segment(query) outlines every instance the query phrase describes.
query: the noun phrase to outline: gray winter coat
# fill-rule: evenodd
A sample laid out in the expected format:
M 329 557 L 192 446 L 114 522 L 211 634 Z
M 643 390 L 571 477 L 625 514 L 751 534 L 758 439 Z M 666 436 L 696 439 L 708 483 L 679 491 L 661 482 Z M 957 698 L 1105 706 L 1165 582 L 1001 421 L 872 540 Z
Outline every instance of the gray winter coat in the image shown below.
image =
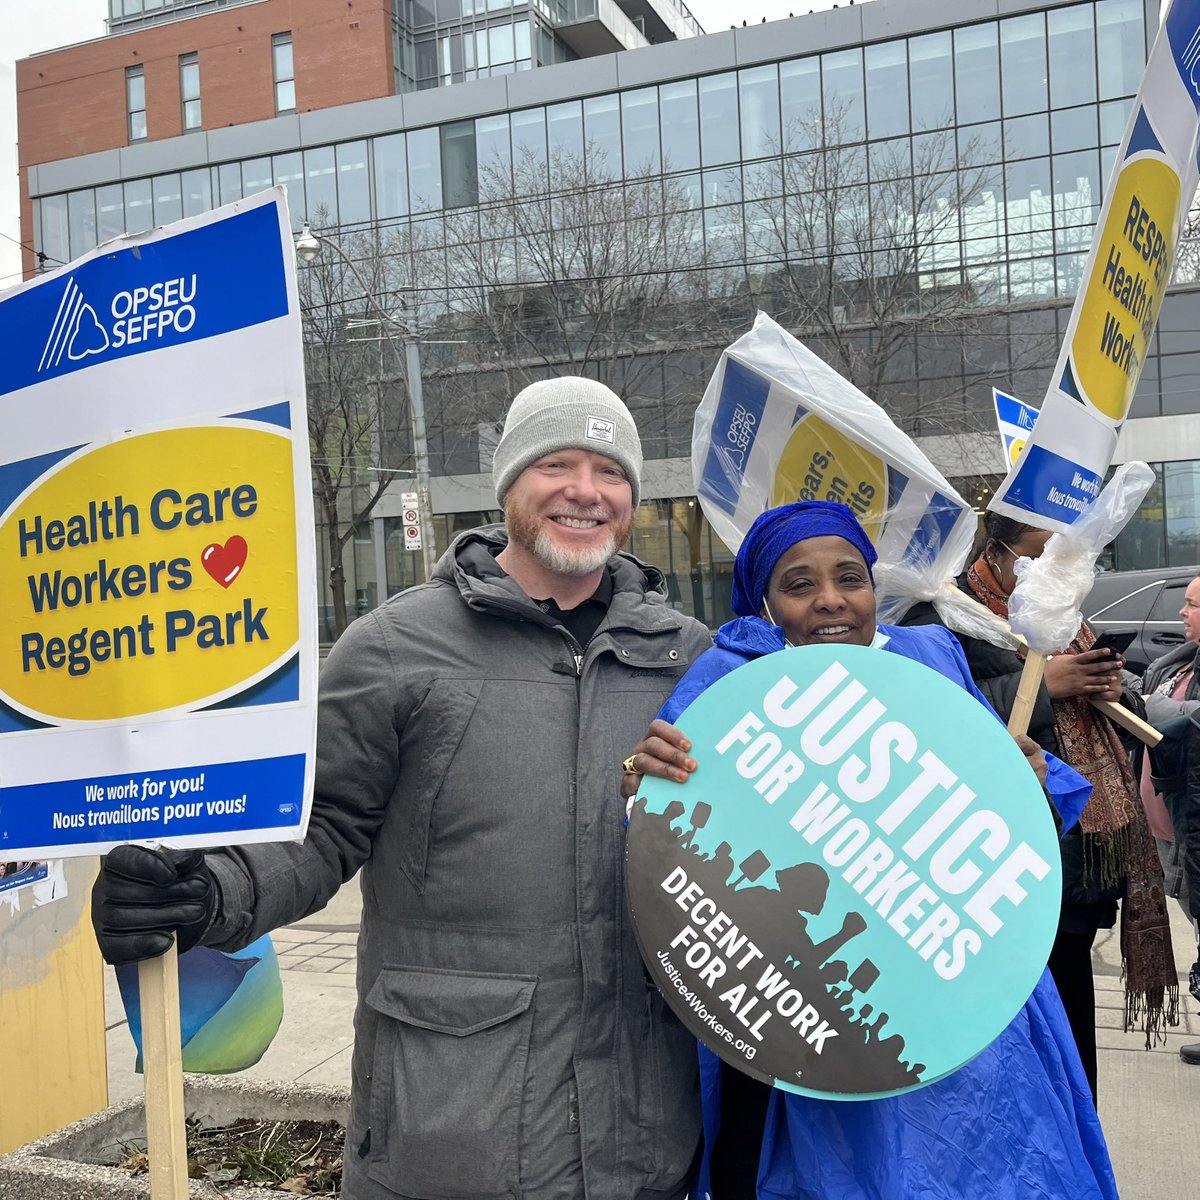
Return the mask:
M 1200 649 L 1194 642 L 1186 642 L 1175 647 L 1149 665 L 1142 679 L 1141 689 L 1145 697 L 1147 717 L 1151 722 L 1163 722 L 1175 717 L 1186 715 L 1200 707 Z M 1190 680 L 1183 700 L 1173 700 L 1168 697 L 1157 695 L 1157 689 L 1170 677 L 1176 675 L 1182 668 L 1195 663 L 1195 672 Z
M 700 1131 L 696 1045 L 648 982 L 632 934 L 624 893 L 624 806 L 618 794 L 620 766 L 690 662 L 711 643 L 707 629 L 664 604 L 661 574 L 623 554 L 612 560 L 613 594 L 606 618 L 584 649 L 506 577 L 488 569 L 506 539 L 502 528 L 463 534 L 439 562 L 432 582 L 400 594 L 350 627 L 329 656 L 321 682 L 315 799 L 305 843 L 244 846 L 209 855 L 222 892 L 221 916 L 204 941 L 229 950 L 321 907 L 342 883 L 363 866 L 351 1119 L 346 1141 L 344 1191 L 347 1200 L 498 1200 L 624 1200 L 681 1197 Z
M 1154 789 L 1161 793 L 1174 828 L 1175 840 L 1170 846 L 1161 850 L 1166 894 L 1178 899 L 1187 906 L 1194 920 L 1200 917 L 1200 791 L 1196 788 L 1200 775 L 1200 758 L 1189 765 L 1189 747 L 1200 747 L 1200 735 L 1185 718 L 1200 715 L 1200 650 L 1194 642 L 1186 642 L 1173 648 L 1148 666 L 1141 682 L 1147 716 L 1167 737 L 1158 747 L 1150 751 Z M 1194 669 L 1183 698 L 1178 700 L 1159 694 L 1158 689 L 1190 664 Z

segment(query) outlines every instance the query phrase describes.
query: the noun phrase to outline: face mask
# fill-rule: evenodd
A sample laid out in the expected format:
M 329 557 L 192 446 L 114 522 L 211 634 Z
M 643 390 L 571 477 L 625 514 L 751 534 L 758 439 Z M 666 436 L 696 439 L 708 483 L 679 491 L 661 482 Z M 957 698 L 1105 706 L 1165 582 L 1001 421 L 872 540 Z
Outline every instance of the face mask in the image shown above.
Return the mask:
M 774 617 L 764 596 L 763 603 L 763 608 L 769 621 L 774 625 L 782 630 L 782 626 Z M 789 640 L 785 632 L 784 637 L 785 646 L 789 648 L 794 648 L 794 644 Z

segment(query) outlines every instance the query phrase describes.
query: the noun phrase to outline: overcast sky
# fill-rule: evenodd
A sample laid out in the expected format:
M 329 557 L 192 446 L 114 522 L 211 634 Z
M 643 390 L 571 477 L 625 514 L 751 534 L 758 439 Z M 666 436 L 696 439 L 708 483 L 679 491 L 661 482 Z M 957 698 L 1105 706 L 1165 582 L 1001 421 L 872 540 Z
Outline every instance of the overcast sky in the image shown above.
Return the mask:
M 20 238 L 16 141 L 15 60 L 33 53 L 102 36 L 107 9 L 106 0 L 46 0 L 33 4 L 10 2 L 4 3 L 3 26 L 0 30 L 0 292 L 19 281 L 20 253 L 15 241 Z M 707 32 L 719 32 L 735 24 L 785 18 L 792 12 L 798 13 L 831 7 L 835 0 L 688 0 L 690 9 Z

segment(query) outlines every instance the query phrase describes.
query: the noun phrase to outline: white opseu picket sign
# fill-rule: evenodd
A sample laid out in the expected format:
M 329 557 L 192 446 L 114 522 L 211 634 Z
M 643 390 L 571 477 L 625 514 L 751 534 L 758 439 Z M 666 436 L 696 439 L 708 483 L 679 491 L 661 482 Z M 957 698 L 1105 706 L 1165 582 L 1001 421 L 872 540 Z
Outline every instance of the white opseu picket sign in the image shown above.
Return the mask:
M 0 301 L 0 546 L 0 856 L 12 859 L 99 853 L 129 840 L 201 847 L 304 837 L 312 789 L 317 663 L 313 521 L 300 322 L 293 247 L 283 188 L 160 229 L 110 242 L 61 269 L 20 286 Z

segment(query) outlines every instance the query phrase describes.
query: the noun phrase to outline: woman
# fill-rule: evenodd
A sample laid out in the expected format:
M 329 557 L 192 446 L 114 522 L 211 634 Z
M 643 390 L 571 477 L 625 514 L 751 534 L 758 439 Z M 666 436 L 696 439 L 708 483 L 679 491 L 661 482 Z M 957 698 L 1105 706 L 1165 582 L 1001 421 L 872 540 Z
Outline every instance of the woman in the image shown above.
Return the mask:
M 1089 700 L 1122 701 L 1122 658 L 1091 648 L 1096 638 L 1085 622 L 1070 647 L 1048 659 L 1028 731 L 1041 747 L 1069 764 L 1093 784 L 1092 796 L 1075 827 L 1062 837 L 1063 897 L 1059 926 L 1048 964 L 1068 1017 L 1094 1100 L 1097 1092 L 1095 1005 L 1091 952 L 1098 929 L 1114 927 L 1121 897 L 1121 943 L 1126 991 L 1126 1027 L 1140 1017 L 1148 1041 L 1162 1031 L 1164 1022 L 1174 1022 L 1178 991 L 1166 912 L 1162 872 L 1154 842 L 1148 832 L 1133 765 L 1114 726 Z M 1016 559 L 1040 557 L 1050 533 L 989 512 L 982 551 L 959 585 L 993 613 L 1007 620 L 1008 600 L 1016 584 Z M 1024 663 L 1017 653 L 959 634 L 973 678 L 1002 719 L 1009 719 Z M 921 605 L 905 616 L 906 625 L 938 620 L 930 605 Z
M 1029 1001 L 996 1041 L 966 1067 L 927 1087 L 888 1099 L 848 1102 L 823 1101 L 772 1089 L 730 1068 L 701 1047 L 705 1129 L 704 1157 L 694 1195 L 719 1200 L 1017 1200 L 1035 1196 L 1055 1200 L 1111 1200 L 1117 1193 L 1104 1141 L 1053 982 L 1044 972 Z M 788 645 L 849 644 L 876 647 L 924 662 L 980 700 L 958 644 L 947 631 L 933 627 L 912 629 L 877 626 L 871 569 L 877 554 L 848 506 L 816 501 L 783 506 L 760 515 L 746 536 L 735 563 L 733 606 L 738 618 L 719 629 L 715 644 L 691 668 L 627 763 L 621 794 L 634 796 L 645 773 L 685 783 L 696 766 L 686 738 L 669 721 L 718 678 L 750 660 Z M 1051 762 L 1048 788 L 1060 801 L 1067 824 L 1075 818 L 1089 790 L 1074 773 Z M 1043 773 L 1046 760 L 1028 738 L 1021 747 Z

